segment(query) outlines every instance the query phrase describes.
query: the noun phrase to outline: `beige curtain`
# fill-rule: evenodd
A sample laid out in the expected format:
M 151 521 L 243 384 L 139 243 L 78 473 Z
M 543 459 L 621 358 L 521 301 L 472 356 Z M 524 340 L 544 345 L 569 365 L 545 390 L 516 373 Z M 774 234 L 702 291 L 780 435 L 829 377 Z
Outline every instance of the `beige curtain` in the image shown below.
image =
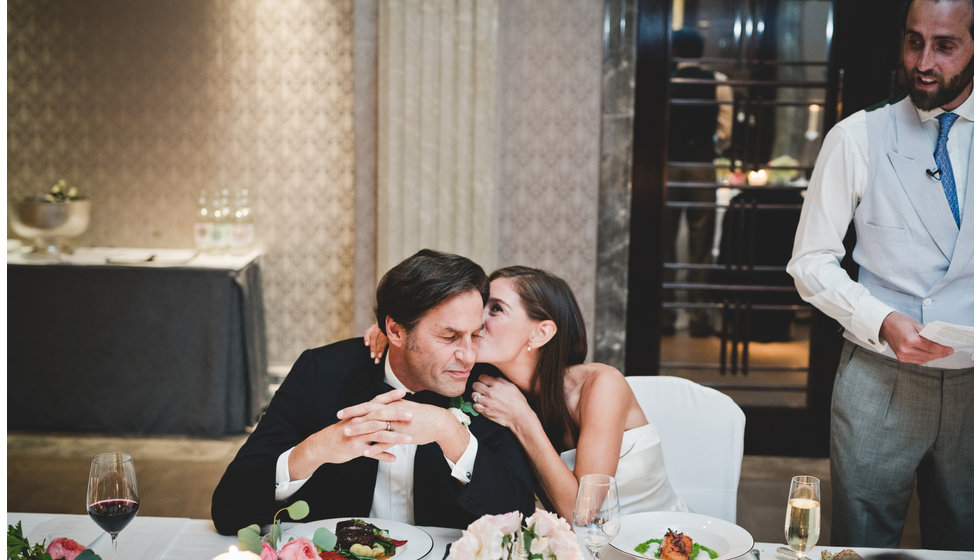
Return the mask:
M 495 266 L 496 255 L 493 226 L 497 223 L 495 202 L 498 134 L 497 101 L 497 38 L 498 0 L 381 0 L 379 10 L 378 97 L 378 266 L 379 275 L 420 248 L 426 247 L 466 255 L 489 270 Z

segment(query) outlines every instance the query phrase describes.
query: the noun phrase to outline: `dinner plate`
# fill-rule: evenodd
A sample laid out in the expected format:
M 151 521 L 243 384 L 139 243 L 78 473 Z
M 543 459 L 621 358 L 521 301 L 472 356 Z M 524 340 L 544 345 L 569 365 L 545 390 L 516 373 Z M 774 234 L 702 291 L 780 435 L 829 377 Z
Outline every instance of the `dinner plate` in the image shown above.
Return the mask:
M 392 558 L 400 560 L 419 560 L 429 553 L 433 546 L 433 541 L 430 535 L 420 528 L 400 522 L 364 517 L 355 517 L 373 525 L 380 529 L 387 530 L 390 537 L 397 540 L 407 540 L 407 544 L 396 548 L 396 553 Z M 324 527 L 335 533 L 337 523 L 351 519 L 353 517 L 344 517 L 319 520 L 295 525 L 283 530 L 283 543 L 287 541 L 292 537 L 305 537 L 312 540 L 313 535 L 317 528 Z
M 654 542 L 646 554 L 641 554 L 635 551 L 636 546 L 651 539 L 662 539 L 668 529 L 686 534 L 695 542 L 712 549 L 718 553 L 718 560 L 727 560 L 737 558 L 749 552 L 754 545 L 754 539 L 746 530 L 730 522 L 704 515 L 686 512 L 650 512 L 624 515 L 621 519 L 621 529 L 610 545 L 620 551 L 636 558 L 653 558 L 658 549 Z M 708 560 L 708 553 L 702 551 L 697 560 Z

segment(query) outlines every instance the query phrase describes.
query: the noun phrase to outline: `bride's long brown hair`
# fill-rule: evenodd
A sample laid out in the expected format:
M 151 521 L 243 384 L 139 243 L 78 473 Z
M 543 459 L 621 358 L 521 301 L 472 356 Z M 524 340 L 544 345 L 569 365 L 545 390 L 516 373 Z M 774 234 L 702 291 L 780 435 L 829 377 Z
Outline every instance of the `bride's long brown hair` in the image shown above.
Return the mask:
M 588 351 L 586 331 L 582 314 L 572 291 L 564 280 L 543 270 L 522 266 L 513 266 L 500 269 L 492 273 L 489 278 L 491 282 L 497 278 L 507 278 L 513 280 L 518 295 L 529 318 L 536 321 L 551 320 L 557 327 L 555 335 L 539 349 L 539 358 L 532 377 L 530 403 L 537 413 L 554 448 L 559 452 L 568 449 L 564 436 L 569 432 L 573 442 L 577 441 L 579 432 L 567 407 L 564 388 L 564 376 L 569 367 L 583 363 Z

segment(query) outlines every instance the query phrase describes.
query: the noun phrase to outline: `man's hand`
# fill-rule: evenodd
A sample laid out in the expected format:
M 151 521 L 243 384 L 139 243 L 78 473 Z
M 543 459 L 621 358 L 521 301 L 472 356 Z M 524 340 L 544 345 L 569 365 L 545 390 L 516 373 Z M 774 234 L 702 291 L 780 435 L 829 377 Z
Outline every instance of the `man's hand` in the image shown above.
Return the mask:
M 380 425 L 384 431 L 390 421 L 391 433 L 407 436 L 412 444 L 423 445 L 434 442 L 440 446 L 445 456 L 455 462 L 464 452 L 469 441 L 469 433 L 447 409 L 431 405 L 399 400 L 383 405 L 379 405 L 373 402 L 356 405 L 339 411 L 338 417 L 352 419 L 345 429 L 352 437 L 371 433 Z
M 387 430 L 388 425 L 386 421 L 364 422 L 362 417 L 351 413 L 345 417 L 338 414 L 342 421 L 326 427 L 308 437 L 295 447 L 289 458 L 290 479 L 297 480 L 308 478 L 323 464 L 328 463 L 340 464 L 361 456 L 366 456 L 389 462 L 395 461 L 395 457 L 386 451 L 394 445 L 412 442 L 411 437 L 403 433 Z M 401 390 L 393 390 L 377 396 L 368 402 L 344 410 L 360 407 L 364 414 L 398 401 L 404 397 L 405 392 Z M 351 429 L 355 421 L 360 423 L 357 429 Z M 411 418 L 403 414 L 395 418 Z
M 924 338 L 919 335 L 924 325 L 913 319 L 900 313 L 893 311 L 886 316 L 880 329 L 880 337 L 891 347 L 899 361 L 908 363 L 921 364 L 953 354 L 953 348 L 945 346 Z

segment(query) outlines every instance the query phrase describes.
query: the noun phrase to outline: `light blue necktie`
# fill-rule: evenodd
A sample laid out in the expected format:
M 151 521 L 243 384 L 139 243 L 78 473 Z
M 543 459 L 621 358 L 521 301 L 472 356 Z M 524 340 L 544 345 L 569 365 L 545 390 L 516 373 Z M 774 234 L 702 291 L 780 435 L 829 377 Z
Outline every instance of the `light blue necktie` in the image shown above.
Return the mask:
M 948 134 L 954 121 L 958 118 L 958 114 L 946 112 L 938 116 L 940 123 L 940 132 L 934 154 L 934 158 L 940 172 L 940 179 L 957 227 L 960 228 L 960 216 L 954 176 L 947 147 Z

